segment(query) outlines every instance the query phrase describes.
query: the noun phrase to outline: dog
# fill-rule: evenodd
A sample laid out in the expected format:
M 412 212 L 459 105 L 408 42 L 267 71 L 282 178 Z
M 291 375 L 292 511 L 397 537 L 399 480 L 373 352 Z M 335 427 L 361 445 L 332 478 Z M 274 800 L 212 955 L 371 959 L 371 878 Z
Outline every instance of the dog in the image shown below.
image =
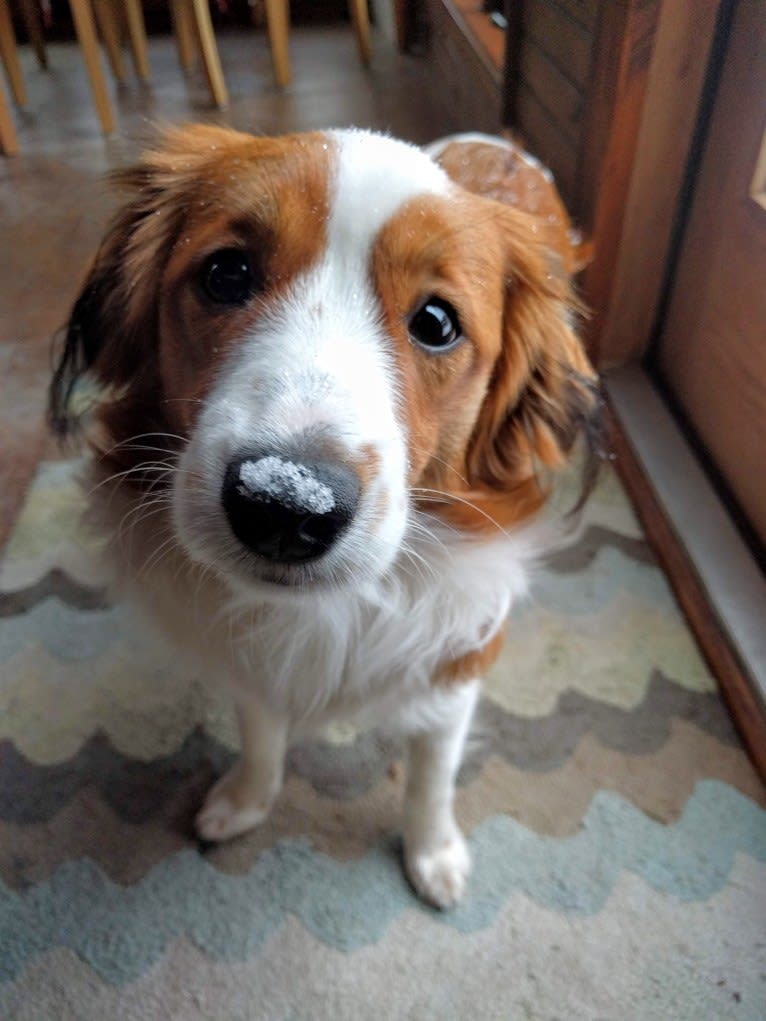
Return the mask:
M 577 436 L 598 417 L 596 378 L 577 337 L 568 258 L 540 218 L 462 187 L 425 151 L 386 136 L 359 130 L 335 130 L 266 139 L 206 125 L 172 129 L 117 181 L 129 194 L 100 247 L 69 321 L 50 393 L 50 422 L 61 436 L 77 431 L 84 376 L 96 384 L 94 406 L 88 411 L 90 511 L 123 584 L 180 650 L 232 692 L 241 736 L 241 758 L 209 791 L 194 824 L 201 839 L 221 842 L 263 821 L 280 789 L 287 745 L 337 719 L 405 734 L 409 743 L 403 814 L 404 867 L 417 894 L 443 909 L 460 900 L 470 869 L 469 849 L 452 813 L 455 781 L 483 673 L 499 653 L 510 605 L 526 592 L 530 564 L 544 551 L 531 523 L 548 498 L 552 475 L 568 463 Z

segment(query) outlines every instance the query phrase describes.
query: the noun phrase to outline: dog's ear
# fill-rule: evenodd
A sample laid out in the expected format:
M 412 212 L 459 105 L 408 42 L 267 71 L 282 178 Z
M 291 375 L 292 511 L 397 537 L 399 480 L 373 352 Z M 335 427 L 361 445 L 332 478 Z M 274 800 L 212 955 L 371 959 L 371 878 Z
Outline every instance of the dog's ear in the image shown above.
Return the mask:
M 95 260 L 70 315 L 68 323 L 63 332 L 63 345 L 56 364 L 49 392 L 48 417 L 53 431 L 60 436 L 66 436 L 76 427 L 79 417 L 73 406 L 73 395 L 80 379 L 88 372 L 96 383 L 106 387 L 119 384 L 125 376 L 128 351 L 133 350 L 136 365 L 140 365 L 142 353 L 138 349 L 146 344 L 147 334 L 153 328 L 150 320 L 143 330 L 133 330 L 127 324 L 122 269 L 123 246 L 119 243 L 126 227 L 122 223 L 113 227 Z M 148 310 L 151 321 L 151 306 Z
M 86 372 L 98 386 L 115 389 L 126 386 L 156 358 L 158 284 L 164 262 L 177 239 L 204 165 L 213 163 L 220 152 L 253 140 L 249 136 L 210 126 L 194 126 L 166 130 L 155 148 L 144 153 L 139 163 L 112 176 L 117 187 L 128 194 L 127 202 L 115 217 L 99 249 L 62 335 L 63 342 L 50 387 L 48 413 L 53 430 L 63 437 L 78 424 L 72 398 L 78 382 Z
M 520 212 L 498 208 L 498 219 L 507 256 L 502 346 L 469 448 L 467 462 L 468 476 L 474 486 L 501 495 L 527 496 L 532 503 L 546 492 L 540 468 L 561 469 L 568 461 L 577 437 L 584 433 L 589 450 L 585 465 L 584 491 L 593 483 L 601 442 L 601 403 L 596 376 L 574 331 L 579 310 L 568 279 L 547 248 L 533 219 Z

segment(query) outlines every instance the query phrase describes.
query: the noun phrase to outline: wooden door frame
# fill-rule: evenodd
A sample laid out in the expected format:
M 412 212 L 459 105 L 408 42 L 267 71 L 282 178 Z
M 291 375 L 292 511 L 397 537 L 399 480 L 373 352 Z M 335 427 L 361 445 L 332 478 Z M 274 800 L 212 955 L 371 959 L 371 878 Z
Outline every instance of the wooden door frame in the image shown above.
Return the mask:
M 756 768 L 766 780 L 766 640 L 761 623 L 766 617 L 766 579 L 654 383 L 640 363 L 652 366 L 652 348 L 662 324 L 728 46 L 735 0 L 704 0 L 693 6 L 678 0 L 663 0 L 633 175 L 631 180 L 614 272 L 597 339 L 600 367 L 614 369 L 606 374 L 606 387 L 614 423 L 614 443 L 617 467 L 708 664 L 715 676 Z
M 614 160 L 606 159 L 593 233 L 597 241 L 597 252 L 592 269 L 584 275 L 583 290 L 594 313 L 589 329 L 590 354 L 601 371 L 645 358 L 649 351 L 662 307 L 669 273 L 686 209 L 699 146 L 733 8 L 733 0 L 661 0 L 641 105 L 638 127 L 629 153 L 621 152 Z M 627 174 L 625 160 L 631 160 Z

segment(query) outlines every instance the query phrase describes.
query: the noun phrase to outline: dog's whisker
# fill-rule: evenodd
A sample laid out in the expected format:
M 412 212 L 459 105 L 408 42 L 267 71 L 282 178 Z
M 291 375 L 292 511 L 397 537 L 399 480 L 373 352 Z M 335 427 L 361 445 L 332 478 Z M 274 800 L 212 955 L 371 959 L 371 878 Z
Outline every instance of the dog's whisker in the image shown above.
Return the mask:
M 122 452 L 128 451 L 145 452 L 155 452 L 167 455 L 175 456 L 176 452 L 169 448 L 155 445 L 139 444 L 128 444 L 121 447 Z
M 170 462 L 150 461 L 146 461 L 122 471 L 114 473 L 100 481 L 89 489 L 86 493 L 86 498 L 90 498 L 93 494 L 103 487 L 120 479 L 123 479 L 132 474 L 139 474 L 143 472 L 162 472 L 168 474 L 172 471 L 173 466 Z
M 430 497 L 438 497 L 443 503 L 456 502 L 466 506 L 477 512 L 497 529 L 501 534 L 510 539 L 511 537 L 510 533 L 504 528 L 485 510 L 466 498 L 439 490 L 422 487 L 412 487 L 410 492 L 422 494 Z
M 404 558 L 408 560 L 422 582 L 426 583 L 429 577 L 434 578 L 437 576 L 433 565 L 429 564 L 426 558 L 412 548 L 403 543 L 401 549 Z
M 451 555 L 451 552 L 442 538 L 431 528 L 426 525 L 421 516 L 412 515 L 408 522 L 407 531 L 431 544 L 439 546 L 446 554 Z M 456 531 L 448 525 L 449 531 Z
M 170 504 L 164 494 L 151 500 L 141 502 L 124 515 L 118 527 L 117 532 L 123 545 L 131 556 L 133 546 L 134 536 L 138 527 L 157 515 L 166 512 Z M 170 527 L 165 524 L 165 528 Z
M 152 438 L 161 438 L 170 439 L 182 443 L 186 443 L 186 438 L 178 434 L 158 431 L 146 432 L 132 435 L 114 443 L 111 447 L 104 451 L 104 455 L 108 455 L 121 448 L 133 443 L 138 440 Z
M 139 581 L 148 574 L 170 555 L 172 548 L 178 544 L 175 535 L 171 535 L 158 545 L 150 555 L 145 559 L 144 563 L 137 572 L 136 578 Z
M 413 450 L 424 454 L 428 457 L 429 461 L 433 461 L 442 465 L 455 474 L 461 482 L 463 482 L 466 486 L 470 485 L 468 481 L 455 467 L 433 453 L 422 447 L 410 441 L 410 445 Z

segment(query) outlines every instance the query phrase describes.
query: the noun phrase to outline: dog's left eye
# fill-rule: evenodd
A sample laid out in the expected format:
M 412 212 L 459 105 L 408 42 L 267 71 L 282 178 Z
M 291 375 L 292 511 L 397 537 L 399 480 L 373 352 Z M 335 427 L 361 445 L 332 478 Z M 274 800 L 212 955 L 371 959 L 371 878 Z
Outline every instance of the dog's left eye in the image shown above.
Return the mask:
M 250 298 L 254 289 L 254 276 L 248 256 L 237 248 L 227 248 L 215 252 L 208 256 L 202 266 L 199 277 L 199 283 L 204 294 L 210 301 L 222 305 L 242 305 Z
M 456 346 L 462 338 L 462 328 L 456 311 L 450 303 L 433 295 L 414 313 L 409 322 L 410 337 L 420 346 L 428 350 L 441 352 Z

